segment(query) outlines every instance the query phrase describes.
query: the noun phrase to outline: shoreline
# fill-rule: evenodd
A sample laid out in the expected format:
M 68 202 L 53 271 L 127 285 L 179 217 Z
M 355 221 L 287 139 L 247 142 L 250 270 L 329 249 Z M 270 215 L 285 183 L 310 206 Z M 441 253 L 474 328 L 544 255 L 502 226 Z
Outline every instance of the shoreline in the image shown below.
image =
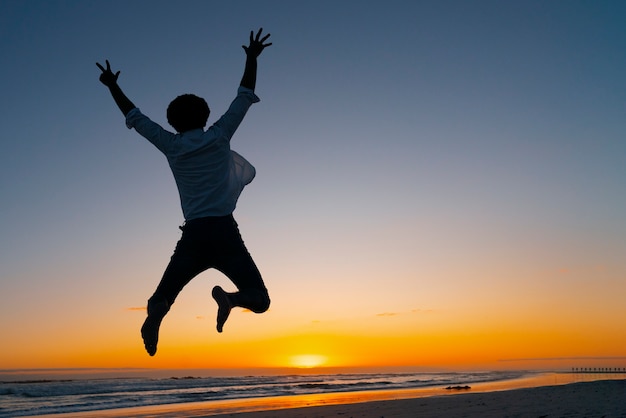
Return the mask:
M 252 412 L 212 415 L 213 418 L 328 418 L 340 416 L 367 418 L 421 418 L 458 417 L 481 418 L 500 418 L 504 416 L 527 417 L 542 417 L 565 416 L 569 418 L 620 417 L 626 415 L 626 399 L 623 395 L 626 390 L 626 380 L 604 380 L 592 382 L 582 382 L 553 386 L 545 386 L 487 392 L 464 393 L 455 395 L 376 401 L 358 403 Z
M 557 408 L 575 404 L 583 397 L 579 395 L 572 395 L 571 391 L 608 397 L 603 403 L 616 406 L 626 413 L 626 399 L 623 394 L 626 389 L 626 381 L 624 374 L 606 375 L 581 375 L 569 373 L 541 373 L 516 379 L 492 382 L 474 383 L 469 390 L 450 390 L 441 387 L 353 392 L 341 392 L 273 397 L 224 400 L 147 406 L 44 415 L 37 416 L 46 418 L 145 417 L 176 418 L 209 417 L 243 417 L 250 418 L 273 417 L 311 417 L 314 412 L 320 418 L 344 414 L 366 418 L 371 411 L 378 411 L 371 417 L 402 417 L 404 409 L 414 414 L 416 408 L 422 408 L 424 416 L 431 416 L 428 408 L 457 408 L 460 414 L 464 403 L 486 406 L 494 402 L 499 403 L 501 408 L 506 408 L 510 404 L 517 404 L 516 399 L 529 398 L 528 392 L 535 392 L 532 398 L 542 395 L 551 399 L 567 397 L 562 401 L 549 401 L 545 408 Z M 623 396 L 614 397 L 613 393 L 616 389 Z M 479 413 L 479 408 L 474 408 L 474 412 Z M 485 416 L 482 410 L 478 416 Z

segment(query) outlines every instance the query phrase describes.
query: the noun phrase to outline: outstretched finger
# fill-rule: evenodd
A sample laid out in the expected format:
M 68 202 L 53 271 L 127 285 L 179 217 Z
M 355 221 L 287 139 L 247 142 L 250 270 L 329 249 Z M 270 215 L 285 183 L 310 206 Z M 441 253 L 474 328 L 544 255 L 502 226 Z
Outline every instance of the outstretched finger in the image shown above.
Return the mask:
M 105 70 L 103 66 L 97 62 L 96 63 L 96 64 L 101 71 L 104 72 Z
M 256 37 L 256 41 L 259 42 L 259 39 L 262 33 L 263 29 L 264 28 L 260 28 L 258 32 L 257 33 Z
M 270 36 L 269 32 L 268 34 L 263 37 L 260 41 L 262 43 L 267 40 Z

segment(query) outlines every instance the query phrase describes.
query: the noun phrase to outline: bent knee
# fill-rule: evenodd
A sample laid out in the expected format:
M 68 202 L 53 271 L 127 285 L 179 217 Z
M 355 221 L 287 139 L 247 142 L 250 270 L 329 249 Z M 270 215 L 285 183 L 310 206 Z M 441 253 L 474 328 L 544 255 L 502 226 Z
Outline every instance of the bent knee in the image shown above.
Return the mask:
M 259 303 L 252 312 L 258 313 L 261 313 L 266 312 L 269 308 L 271 302 L 268 294 L 264 293 L 262 297 L 260 297 Z
M 261 313 L 266 312 L 269 308 L 271 302 L 267 291 L 256 291 L 255 299 L 255 303 L 250 308 L 251 311 L 255 313 Z
M 270 303 L 270 299 L 267 290 L 255 288 L 256 289 L 244 289 L 239 291 L 236 295 L 236 301 L 235 305 L 243 307 L 255 313 L 262 313 L 268 310 Z

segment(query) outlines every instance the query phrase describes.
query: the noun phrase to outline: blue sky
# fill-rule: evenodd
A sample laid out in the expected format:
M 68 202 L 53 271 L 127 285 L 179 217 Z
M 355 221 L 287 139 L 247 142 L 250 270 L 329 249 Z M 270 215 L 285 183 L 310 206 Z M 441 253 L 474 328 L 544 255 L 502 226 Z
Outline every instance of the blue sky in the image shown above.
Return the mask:
M 123 124 L 123 118 L 99 80 L 96 63 L 109 59 L 123 89 L 141 110 L 166 127 L 165 107 L 178 94 L 192 92 L 206 98 L 212 110 L 210 124 L 227 108 L 241 77 L 249 31 L 263 26 L 275 43 L 260 56 L 257 92 L 262 101 L 252 108 L 231 144 L 257 167 L 257 179 L 245 190 L 235 214 L 246 242 L 274 296 L 273 314 L 278 325 L 281 315 L 307 323 L 421 309 L 466 310 L 480 304 L 490 313 L 509 306 L 513 311 L 550 306 L 550 296 L 559 292 L 579 304 L 588 295 L 592 310 L 607 309 L 606 317 L 623 314 L 626 266 L 626 129 L 626 54 L 625 3 L 617 1 L 462 1 L 310 2 L 110 1 L 1 1 L 0 8 L 3 153 L 0 169 L 0 330 L 16 344 L 0 362 L 2 368 L 17 362 L 12 353 L 36 336 L 40 317 L 77 331 L 87 327 L 75 318 L 89 313 L 92 321 L 107 321 L 112 311 L 143 305 L 157 283 L 178 238 L 182 216 L 174 183 L 163 155 Z M 198 310 L 200 296 L 214 283 L 196 284 L 181 305 Z M 224 280 L 215 273 L 206 273 L 211 280 Z

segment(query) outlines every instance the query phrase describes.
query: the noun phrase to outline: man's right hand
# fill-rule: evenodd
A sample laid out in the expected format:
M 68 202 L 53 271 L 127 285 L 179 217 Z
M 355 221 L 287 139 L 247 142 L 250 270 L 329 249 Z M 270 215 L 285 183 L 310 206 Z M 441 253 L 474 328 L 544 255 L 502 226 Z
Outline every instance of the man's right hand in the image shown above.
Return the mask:
M 95 63 L 102 72 L 99 78 L 100 82 L 109 88 L 109 90 L 115 102 L 125 116 L 136 106 L 128 98 L 117 84 L 117 81 L 120 71 L 114 74 L 111 70 L 109 61 L 106 59 L 106 70 L 100 63 Z
M 117 81 L 120 71 L 114 74 L 111 70 L 109 61 L 106 59 L 106 70 L 101 64 L 97 63 L 95 64 L 99 67 L 102 72 L 99 78 L 100 82 L 106 86 L 111 87 L 117 85 Z

